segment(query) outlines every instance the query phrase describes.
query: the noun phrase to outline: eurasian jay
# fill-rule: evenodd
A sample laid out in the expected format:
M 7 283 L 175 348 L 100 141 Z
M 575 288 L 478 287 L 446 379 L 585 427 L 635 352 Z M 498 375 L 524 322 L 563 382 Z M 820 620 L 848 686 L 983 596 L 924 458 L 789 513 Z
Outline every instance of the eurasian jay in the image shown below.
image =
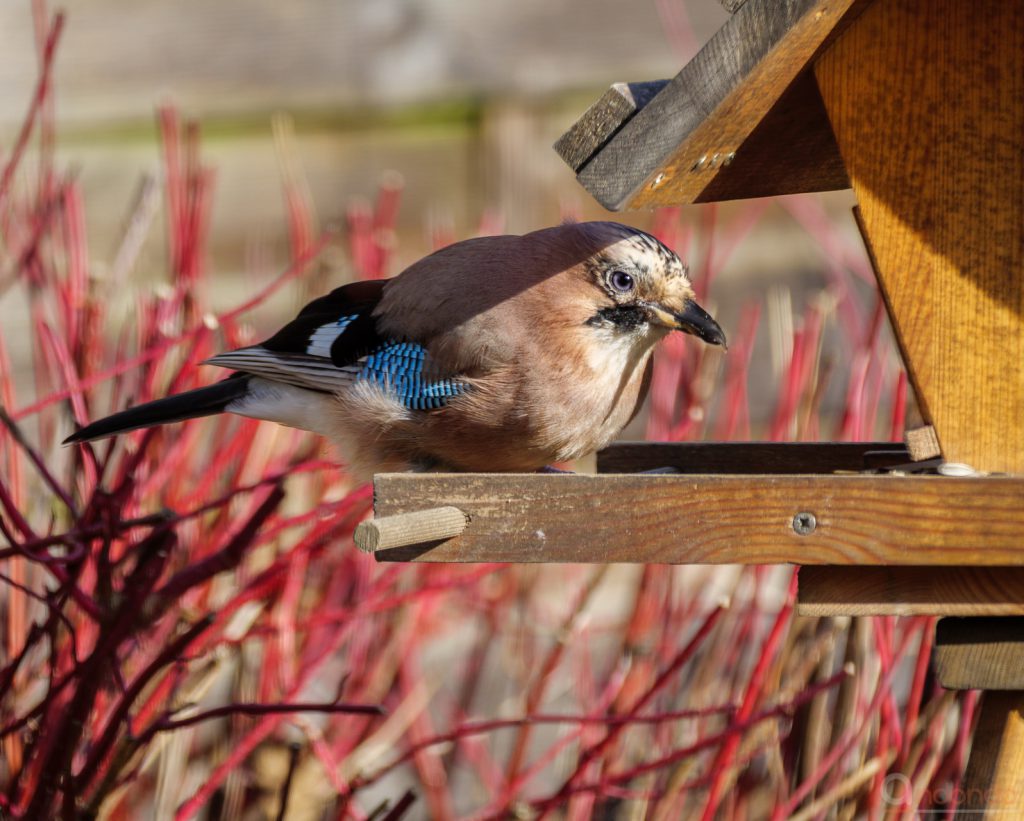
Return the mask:
M 143 427 L 225 412 L 313 431 L 333 441 L 356 476 L 386 470 L 439 468 L 464 471 L 528 471 L 587 454 L 607 445 L 638 411 L 648 388 L 654 344 L 675 329 L 716 345 L 725 345 L 723 329 L 696 303 L 686 267 L 674 253 L 651 235 L 614 222 L 569 223 L 519 236 L 482 237 L 453 244 L 424 258 L 390 280 L 349 283 L 306 305 L 296 318 L 263 343 L 213 356 L 207 363 L 236 370 L 222 382 L 131 408 L 90 424 L 67 439 L 67 443 L 84 442 Z

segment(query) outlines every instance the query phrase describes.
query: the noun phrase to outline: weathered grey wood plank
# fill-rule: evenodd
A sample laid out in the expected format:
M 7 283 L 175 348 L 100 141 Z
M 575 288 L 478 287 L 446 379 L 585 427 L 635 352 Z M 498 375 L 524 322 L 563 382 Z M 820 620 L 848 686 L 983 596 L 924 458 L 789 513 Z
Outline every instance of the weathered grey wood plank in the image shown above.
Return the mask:
M 652 442 L 617 442 L 597 453 L 597 473 L 636 473 L 668 466 L 683 474 L 807 474 L 865 470 L 908 463 L 910 459 L 906 448 L 899 443 L 885 442 L 851 443 L 827 442 L 790 443 L 770 442 L 702 442 L 680 443 Z
M 1024 565 L 1024 478 L 901 477 L 882 475 L 734 476 L 451 474 L 381 474 L 375 478 L 375 514 L 383 516 L 440 506 L 455 506 L 471 517 L 464 534 L 429 549 L 398 549 L 377 554 L 381 559 L 439 561 L 745 563 L 949 565 Z M 805 516 L 802 536 L 793 525 L 800 514 L 813 514 L 813 529 Z
M 667 80 L 633 83 L 614 83 L 553 145 L 557 154 L 577 173 L 597 151 L 601 149 L 636 112 L 645 106 L 668 84 Z

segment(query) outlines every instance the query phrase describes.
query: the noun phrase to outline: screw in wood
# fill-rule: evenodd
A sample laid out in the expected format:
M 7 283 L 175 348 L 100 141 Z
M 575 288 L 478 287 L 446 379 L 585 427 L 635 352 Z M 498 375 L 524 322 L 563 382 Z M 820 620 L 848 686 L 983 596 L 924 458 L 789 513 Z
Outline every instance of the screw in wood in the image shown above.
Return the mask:
M 814 514 L 809 512 L 800 512 L 793 517 L 792 524 L 792 529 L 799 535 L 808 535 L 814 532 L 817 523 Z

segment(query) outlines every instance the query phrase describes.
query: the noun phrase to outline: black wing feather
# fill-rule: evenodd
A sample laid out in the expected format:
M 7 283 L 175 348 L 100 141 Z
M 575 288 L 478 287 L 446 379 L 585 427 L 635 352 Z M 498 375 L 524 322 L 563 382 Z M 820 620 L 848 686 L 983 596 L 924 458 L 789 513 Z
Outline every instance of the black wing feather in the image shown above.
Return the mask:
M 232 402 L 245 396 L 247 392 L 249 379 L 243 374 L 234 374 L 221 382 L 139 405 L 90 423 L 63 441 L 64 445 L 90 441 L 137 429 L 215 414 L 224 410 Z
M 326 295 L 309 302 L 295 318 L 262 344 L 265 349 L 281 353 L 306 354 L 313 333 L 323 326 L 337 321 L 340 317 L 356 315 L 356 319 L 352 321 L 331 345 L 331 360 L 336 367 L 343 367 L 353 363 L 376 348 L 383 340 L 377 333 L 376 322 L 372 314 L 381 297 L 386 280 L 373 280 L 352 283 L 338 288 Z
M 340 368 L 350 365 L 379 348 L 386 341 L 378 332 L 371 308 L 362 311 L 358 315 L 333 342 L 330 349 L 331 361 L 336 367 Z

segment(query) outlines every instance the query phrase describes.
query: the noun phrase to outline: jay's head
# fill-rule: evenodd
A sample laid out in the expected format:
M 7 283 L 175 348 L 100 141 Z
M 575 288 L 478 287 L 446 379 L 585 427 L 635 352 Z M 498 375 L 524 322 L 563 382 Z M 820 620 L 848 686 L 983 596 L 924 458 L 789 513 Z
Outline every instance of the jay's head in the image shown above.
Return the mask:
M 640 344 L 651 344 L 675 329 L 693 335 L 710 344 L 726 346 L 726 337 L 718 323 L 697 304 L 686 266 L 674 252 L 650 235 L 617 223 L 595 222 L 564 227 L 577 230 L 590 255 L 574 269 L 583 280 L 583 298 L 590 302 L 592 307 L 587 324 L 614 338 L 630 337 Z

